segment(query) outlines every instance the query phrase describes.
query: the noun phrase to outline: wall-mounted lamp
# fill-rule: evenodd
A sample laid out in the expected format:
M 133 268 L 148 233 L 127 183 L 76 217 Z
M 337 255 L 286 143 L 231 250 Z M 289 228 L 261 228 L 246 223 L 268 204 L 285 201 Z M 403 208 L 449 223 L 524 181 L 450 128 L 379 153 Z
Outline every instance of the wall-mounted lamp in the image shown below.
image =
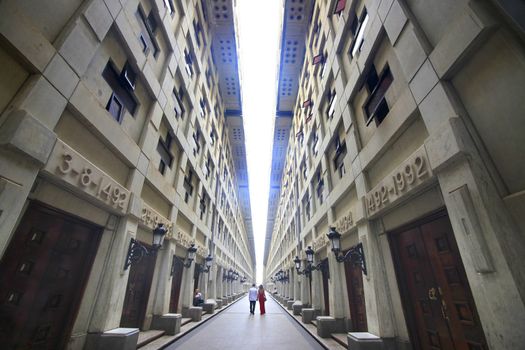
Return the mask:
M 181 261 L 184 267 L 189 268 L 195 258 L 196 253 L 197 249 L 193 243 L 192 243 L 188 249 L 187 250 L 187 255 L 185 260 L 183 260 L 179 257 L 177 255 L 173 255 L 173 258 L 178 260 Z M 170 276 L 174 276 L 173 275 L 175 271 L 175 262 L 173 261 L 171 269 Z M 207 256 L 210 257 L 210 255 Z M 207 272 L 209 271 L 204 271 Z
M 280 282 L 284 283 L 289 281 L 289 274 L 285 272 L 281 269 L 276 273 L 274 280 Z
M 223 281 L 225 280 L 231 282 L 234 280 L 238 279 L 239 276 L 237 272 L 235 272 L 232 268 L 228 269 L 230 270 L 224 271 L 223 276 Z
M 360 266 L 364 274 L 367 275 L 366 261 L 365 258 L 362 243 L 360 243 L 354 247 L 349 250 L 344 254 L 341 253 L 341 246 L 340 242 L 341 234 L 336 231 L 335 227 L 330 227 L 329 232 L 327 236 L 331 243 L 333 251 L 338 262 L 351 261 L 355 265 Z
M 194 260 L 195 260 L 195 258 L 197 250 L 194 243 L 191 243 L 189 248 L 187 249 L 187 253 L 186 262 L 184 263 L 184 267 L 189 268 Z
M 301 271 L 301 259 L 297 256 L 295 257 L 294 262 L 296 270 L 299 275 L 303 274 L 311 278 L 311 272 L 316 270 L 320 270 L 328 272 L 328 263 L 324 260 L 313 266 L 313 258 L 315 253 L 309 245 L 305 251 L 306 255 L 306 264 L 305 268 Z
M 127 270 L 132 264 L 140 261 L 145 255 L 149 255 L 154 253 L 159 250 L 163 243 L 167 230 L 164 226 L 163 223 L 159 223 L 153 231 L 153 238 L 152 247 L 153 248 L 149 249 L 137 240 L 132 237 L 129 245 L 125 263 L 124 270 Z
M 199 272 L 206 273 L 208 273 L 209 272 L 212 265 L 213 259 L 214 258 L 210 255 L 212 254 L 208 254 L 208 255 L 205 259 L 205 267 L 199 266 Z

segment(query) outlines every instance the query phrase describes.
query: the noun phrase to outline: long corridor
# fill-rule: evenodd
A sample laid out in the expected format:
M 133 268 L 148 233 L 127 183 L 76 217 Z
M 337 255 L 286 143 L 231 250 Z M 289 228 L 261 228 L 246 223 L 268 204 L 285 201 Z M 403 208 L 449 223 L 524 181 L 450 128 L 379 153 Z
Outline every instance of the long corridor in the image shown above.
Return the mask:
M 259 313 L 259 305 L 257 304 L 255 316 L 249 313 L 249 302 L 246 296 L 208 322 L 172 344 L 166 349 L 251 349 L 291 350 L 298 349 L 304 350 L 313 349 L 324 349 L 321 345 L 292 319 L 270 296 L 266 304 L 266 314 L 262 316 Z

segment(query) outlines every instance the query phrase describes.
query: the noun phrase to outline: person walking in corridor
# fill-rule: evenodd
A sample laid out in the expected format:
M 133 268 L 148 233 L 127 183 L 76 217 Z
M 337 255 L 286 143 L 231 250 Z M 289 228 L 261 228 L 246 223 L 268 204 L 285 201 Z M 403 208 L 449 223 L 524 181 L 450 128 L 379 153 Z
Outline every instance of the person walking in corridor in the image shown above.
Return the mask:
M 249 290 L 250 311 L 251 314 L 254 314 L 255 308 L 256 303 L 258 294 L 257 289 L 255 283 L 253 283 L 251 288 Z
M 265 291 L 263 285 L 260 285 L 259 288 L 257 296 L 257 298 L 259 302 L 260 310 L 260 314 L 263 315 L 265 314 L 265 304 L 266 300 Z

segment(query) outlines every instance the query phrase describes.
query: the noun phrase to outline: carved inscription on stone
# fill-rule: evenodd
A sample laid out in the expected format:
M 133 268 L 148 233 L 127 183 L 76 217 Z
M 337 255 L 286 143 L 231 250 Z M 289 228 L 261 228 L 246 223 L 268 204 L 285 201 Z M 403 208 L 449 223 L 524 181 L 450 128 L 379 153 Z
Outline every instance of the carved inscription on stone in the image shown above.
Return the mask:
M 321 234 L 320 236 L 315 239 L 312 245 L 313 250 L 317 252 L 318 251 L 322 248 L 328 244 L 328 239 L 326 235 L 327 234 Z
M 349 212 L 335 223 L 336 230 L 341 234 L 345 233 L 346 232 L 351 229 L 354 225 L 353 219 L 351 210 Z
M 153 209 L 147 205 L 143 203 L 142 215 L 141 213 L 140 223 L 152 229 L 156 228 L 159 223 L 162 223 L 167 230 L 166 237 L 168 239 L 173 237 L 173 223 L 161 215 Z
M 127 213 L 127 209 L 129 202 L 130 192 L 105 173 L 75 151 L 61 140 L 57 140 L 55 146 L 45 169 L 49 173 L 76 187 L 76 188 L 103 203 L 110 206 L 123 214 Z
M 194 241 L 191 237 L 190 235 L 183 231 L 178 231 L 174 236 L 176 243 L 177 243 L 184 247 L 189 247 L 191 243 L 194 243 Z
M 407 159 L 396 169 L 386 177 L 373 189 L 366 194 L 366 204 L 368 216 L 373 215 L 395 202 L 433 176 L 428 162 L 428 158 L 424 146 L 422 146 Z

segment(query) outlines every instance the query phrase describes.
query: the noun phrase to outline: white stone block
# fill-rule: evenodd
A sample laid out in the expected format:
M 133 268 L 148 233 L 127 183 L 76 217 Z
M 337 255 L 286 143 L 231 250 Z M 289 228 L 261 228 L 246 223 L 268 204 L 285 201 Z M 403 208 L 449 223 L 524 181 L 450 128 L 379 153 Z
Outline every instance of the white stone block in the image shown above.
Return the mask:
M 401 33 L 394 47 L 394 49 L 398 57 L 401 66 L 405 74 L 407 81 L 410 81 L 415 74 L 426 59 L 427 55 L 423 46 L 422 42 L 416 33 L 413 25 L 409 23 Z
M 77 75 L 59 54 L 55 54 L 52 60 L 46 68 L 44 72 L 44 75 L 65 98 L 68 99 L 70 98 L 75 88 L 79 81 L 79 77 Z
M 69 34 L 59 48 L 59 52 L 69 65 L 71 66 L 78 76 L 82 76 L 85 72 L 92 58 L 96 51 L 98 45 L 98 41 L 91 31 L 83 21 L 78 20 Z
M 56 51 L 50 42 L 40 33 L 27 25 L 20 25 L 24 21 L 19 17 L 17 9 L 6 0 L 0 3 L 0 13 L 2 17 L 0 21 L 0 35 L 18 50 L 23 56 L 27 60 L 40 71 L 43 71 L 52 58 Z
M 113 21 L 113 19 L 108 8 L 107 8 L 105 3 L 101 0 L 94 0 L 89 6 L 85 12 L 84 17 L 95 33 L 100 42 L 103 40 L 110 28 Z
M 407 21 L 407 17 L 398 1 L 394 1 L 388 14 L 386 20 L 384 20 L 384 26 L 388 36 L 393 46 L 396 42 Z
M 438 78 L 429 60 L 427 59 L 420 68 L 410 83 L 410 88 L 417 104 L 419 104 L 424 98 L 438 82 Z

